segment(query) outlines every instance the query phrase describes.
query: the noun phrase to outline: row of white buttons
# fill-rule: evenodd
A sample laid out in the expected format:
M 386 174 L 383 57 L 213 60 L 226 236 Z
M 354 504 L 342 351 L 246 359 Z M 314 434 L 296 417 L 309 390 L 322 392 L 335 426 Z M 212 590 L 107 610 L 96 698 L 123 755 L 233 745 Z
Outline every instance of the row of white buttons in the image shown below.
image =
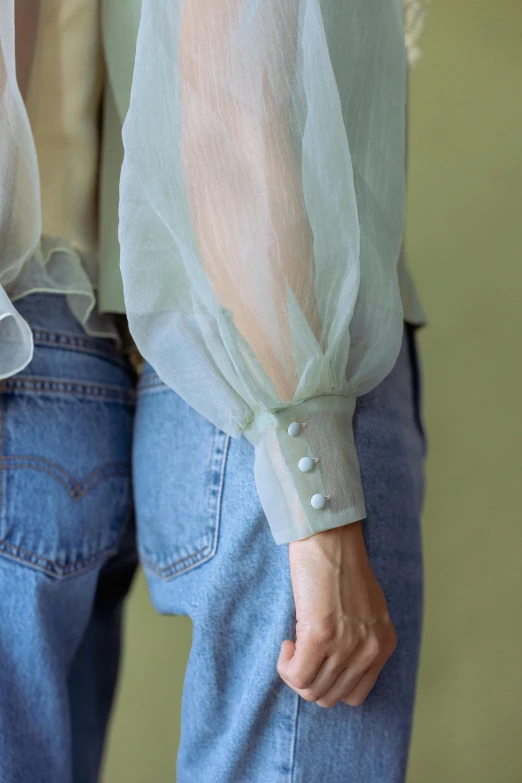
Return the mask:
M 318 458 L 303 457 L 299 460 L 298 467 L 303 472 L 308 472 L 312 470 L 314 463 L 318 461 Z M 312 496 L 310 503 L 314 509 L 319 510 L 323 509 L 326 504 L 327 496 L 317 493 Z M 287 433 L 292 437 L 297 437 L 301 432 L 302 428 L 300 422 L 292 422 L 288 427 Z

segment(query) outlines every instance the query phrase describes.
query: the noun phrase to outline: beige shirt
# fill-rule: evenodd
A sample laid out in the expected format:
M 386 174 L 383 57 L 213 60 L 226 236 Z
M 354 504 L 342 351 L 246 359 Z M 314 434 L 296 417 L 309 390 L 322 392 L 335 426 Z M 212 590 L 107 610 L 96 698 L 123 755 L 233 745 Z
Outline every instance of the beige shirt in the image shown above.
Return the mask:
M 124 19 L 119 4 L 103 3 L 106 38 L 116 44 L 107 73 L 103 53 L 99 0 L 40 0 L 40 15 L 35 56 L 26 98 L 26 106 L 36 146 L 41 184 L 42 235 L 65 239 L 75 248 L 92 259 L 92 270 L 97 264 L 98 307 L 101 312 L 125 312 L 119 265 L 119 249 L 117 237 L 119 171 L 123 158 L 121 128 L 127 108 L 132 70 L 127 54 L 133 52 L 139 19 L 139 2 L 130 2 Z M 398 272 L 406 320 L 419 323 L 425 318 L 406 266 L 403 247 L 400 258 Z M 411 62 L 418 57 L 416 42 L 424 19 L 423 4 L 415 0 L 405 0 L 406 38 Z M 120 66 L 117 72 L 111 64 Z
M 36 146 L 40 176 L 42 207 L 42 234 L 66 238 L 74 248 L 93 255 L 97 255 L 97 201 L 99 160 L 100 116 L 104 70 L 100 32 L 99 5 L 95 0 L 42 0 L 36 51 L 26 101 L 26 105 Z

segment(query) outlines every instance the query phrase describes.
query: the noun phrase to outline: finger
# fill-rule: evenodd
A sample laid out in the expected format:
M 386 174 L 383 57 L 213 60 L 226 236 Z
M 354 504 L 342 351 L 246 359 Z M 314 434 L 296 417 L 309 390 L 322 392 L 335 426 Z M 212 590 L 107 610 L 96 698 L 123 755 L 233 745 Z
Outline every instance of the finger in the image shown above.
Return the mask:
M 339 653 L 328 657 L 323 662 L 314 679 L 307 688 L 314 697 L 313 700 L 317 701 L 327 694 L 335 685 L 339 678 L 348 667 L 352 665 L 352 660 Z
M 365 700 L 369 693 L 373 688 L 382 668 L 382 665 L 377 665 L 372 667 L 367 671 L 348 695 L 345 694 L 340 700 L 351 706 L 360 706 Z
M 349 697 L 364 679 L 370 671 L 376 669 L 378 674 L 383 664 L 375 664 L 371 666 L 363 660 L 359 660 L 344 669 L 330 689 L 321 697 L 317 701 L 318 705 L 322 707 L 332 707 L 345 697 Z
M 278 661 L 277 668 L 280 675 L 293 689 L 300 690 L 307 688 L 315 678 L 326 656 L 326 652 L 311 640 L 298 639 L 296 643 L 286 640 L 282 645 Z
M 278 670 L 281 665 L 285 666 L 292 658 L 295 652 L 295 643 L 290 640 L 286 640 L 282 643 L 281 647 L 278 660 Z

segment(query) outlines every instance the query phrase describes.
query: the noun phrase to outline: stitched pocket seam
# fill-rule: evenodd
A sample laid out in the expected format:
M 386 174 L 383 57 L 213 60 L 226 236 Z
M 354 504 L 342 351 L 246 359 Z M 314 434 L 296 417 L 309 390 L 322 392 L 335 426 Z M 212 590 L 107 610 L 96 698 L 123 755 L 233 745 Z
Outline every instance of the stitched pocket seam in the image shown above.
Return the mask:
M 84 571 L 88 570 L 95 562 L 116 553 L 117 549 L 117 541 L 109 547 L 104 548 L 85 558 L 81 558 L 65 566 L 61 566 L 46 557 L 1 539 L 0 542 L 0 553 L 25 566 L 35 567 L 42 572 L 50 576 L 57 577 L 64 577 Z
M 69 493 L 73 500 L 78 501 L 84 497 L 105 479 L 117 476 L 130 476 L 130 467 L 122 463 L 107 463 L 88 474 L 83 480 L 79 481 L 75 479 L 61 466 L 42 457 L 30 455 L 12 455 L 5 457 L 0 457 L 0 470 L 26 469 L 44 472 L 64 487 Z

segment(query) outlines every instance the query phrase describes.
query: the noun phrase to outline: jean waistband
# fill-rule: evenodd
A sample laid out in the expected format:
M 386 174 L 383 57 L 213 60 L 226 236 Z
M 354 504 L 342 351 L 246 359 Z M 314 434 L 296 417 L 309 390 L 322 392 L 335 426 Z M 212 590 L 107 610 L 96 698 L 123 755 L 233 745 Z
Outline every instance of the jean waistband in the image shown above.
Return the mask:
M 31 329 L 35 345 L 46 345 L 50 347 L 60 347 L 90 353 L 100 354 L 127 363 L 122 348 L 113 339 L 88 335 L 82 325 L 72 312 L 65 295 L 56 293 L 33 293 L 16 300 L 14 304 L 19 313 L 27 322 Z M 116 325 L 121 316 L 114 315 L 114 321 Z

